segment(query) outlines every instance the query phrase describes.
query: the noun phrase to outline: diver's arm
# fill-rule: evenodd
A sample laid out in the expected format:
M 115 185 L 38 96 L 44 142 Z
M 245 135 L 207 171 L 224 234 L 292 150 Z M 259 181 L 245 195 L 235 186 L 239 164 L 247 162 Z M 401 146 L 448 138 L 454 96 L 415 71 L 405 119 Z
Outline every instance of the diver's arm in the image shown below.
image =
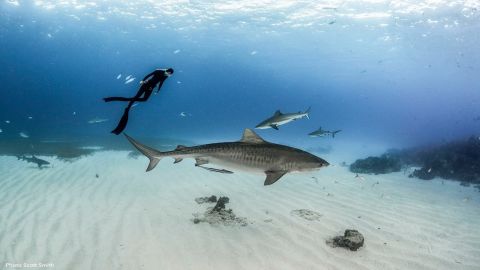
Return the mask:
M 153 72 L 152 72 L 144 77 L 142 81 L 143 82 L 148 78 L 152 76 L 155 72 L 154 70 Z

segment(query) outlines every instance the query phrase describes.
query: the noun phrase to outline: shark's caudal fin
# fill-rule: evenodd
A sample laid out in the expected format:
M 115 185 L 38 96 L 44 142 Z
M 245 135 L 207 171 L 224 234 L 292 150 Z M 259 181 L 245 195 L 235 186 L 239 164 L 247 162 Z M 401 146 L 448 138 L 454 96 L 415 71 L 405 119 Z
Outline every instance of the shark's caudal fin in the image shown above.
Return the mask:
M 311 106 L 305 111 L 305 115 L 307 119 L 309 119 L 309 115 L 311 107 Z
M 336 133 L 342 132 L 340 131 L 342 130 L 339 130 L 332 132 L 332 138 L 334 138 Z
M 148 157 L 150 161 L 146 171 L 149 171 L 153 169 L 157 165 L 160 160 L 159 156 L 163 153 L 159 151 L 142 144 L 138 142 L 126 134 L 124 133 L 125 137 L 129 140 L 129 142 L 143 154 L 147 157 Z

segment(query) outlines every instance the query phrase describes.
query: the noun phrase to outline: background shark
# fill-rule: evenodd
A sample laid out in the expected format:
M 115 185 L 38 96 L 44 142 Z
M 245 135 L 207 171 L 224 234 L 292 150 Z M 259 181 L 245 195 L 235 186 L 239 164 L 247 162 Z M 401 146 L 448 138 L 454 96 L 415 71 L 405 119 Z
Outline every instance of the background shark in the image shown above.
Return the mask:
M 273 116 L 265 120 L 256 126 L 257 129 L 264 129 L 273 128 L 277 130 L 278 130 L 278 126 L 282 125 L 301 118 L 305 117 L 309 120 L 309 116 L 310 106 L 305 112 L 291 113 L 282 113 L 278 109 Z
M 161 158 L 166 157 L 171 157 L 175 159 L 174 163 L 178 163 L 185 158 L 195 158 L 196 162 L 195 166 L 199 166 L 205 169 L 222 173 L 234 173 L 228 170 L 203 167 L 204 164 L 212 163 L 229 168 L 247 171 L 265 173 L 267 177 L 263 185 L 269 185 L 274 183 L 284 175 L 290 172 L 309 171 L 322 168 L 330 164 L 321 158 L 307 152 L 294 148 L 283 145 L 275 144 L 266 141 L 249 129 L 245 129 L 242 139 L 236 142 L 229 142 L 215 143 L 189 147 L 179 145 L 174 151 L 161 152 L 142 144 L 125 134 L 128 140 L 142 153 L 150 159 L 147 171 L 152 170 L 158 163 Z
M 47 161 L 42 159 L 37 158 L 33 154 L 31 158 L 24 155 L 20 156 L 17 156 L 17 159 L 20 160 L 27 161 L 27 163 L 33 163 L 37 164 L 38 168 L 42 168 L 43 165 L 47 165 L 51 164 Z
M 341 130 L 331 131 L 324 130 L 320 127 L 319 129 L 308 134 L 309 136 L 314 137 L 324 137 L 330 135 L 331 135 L 333 139 L 337 133 L 341 132 Z

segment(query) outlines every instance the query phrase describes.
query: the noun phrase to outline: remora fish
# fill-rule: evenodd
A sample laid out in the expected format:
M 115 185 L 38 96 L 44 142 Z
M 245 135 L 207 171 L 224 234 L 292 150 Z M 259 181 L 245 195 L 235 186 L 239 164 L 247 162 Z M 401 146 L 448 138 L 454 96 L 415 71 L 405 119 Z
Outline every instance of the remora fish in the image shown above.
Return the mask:
M 309 115 L 310 108 L 310 106 L 305 112 L 291 113 L 281 113 L 278 109 L 273 116 L 265 120 L 256 126 L 257 129 L 262 129 L 273 128 L 277 130 L 278 130 L 278 126 L 288 123 L 295 120 L 300 119 L 304 117 L 309 118 L 308 113 Z
M 341 132 L 341 130 L 331 131 L 324 130 L 320 127 L 319 129 L 308 134 L 309 136 L 314 137 L 324 137 L 328 135 L 331 135 L 333 139 L 334 137 L 335 139 L 335 135 L 340 132 Z
M 179 145 L 175 150 L 171 151 L 161 152 L 142 144 L 125 134 L 126 138 L 142 153 L 151 160 L 150 161 L 146 171 L 152 170 L 163 157 L 171 157 L 175 159 L 174 163 L 178 163 L 185 158 L 195 158 L 196 162 L 195 166 L 198 166 L 208 170 L 224 173 L 234 173 L 228 170 L 203 167 L 203 165 L 211 163 L 227 167 L 228 168 L 245 170 L 255 172 L 266 173 L 266 179 L 263 185 L 270 185 L 274 183 L 288 172 L 309 171 L 315 170 L 329 165 L 329 163 L 323 159 L 302 150 L 265 141 L 250 129 L 245 129 L 242 139 L 236 142 L 225 142 L 208 144 L 189 147 Z
M 19 160 L 23 160 L 28 162 L 26 163 L 35 163 L 40 169 L 43 165 L 47 165 L 51 164 L 47 161 L 38 158 L 33 155 L 32 156 L 31 158 L 27 157 L 24 155 L 20 156 L 17 156 L 18 161 Z

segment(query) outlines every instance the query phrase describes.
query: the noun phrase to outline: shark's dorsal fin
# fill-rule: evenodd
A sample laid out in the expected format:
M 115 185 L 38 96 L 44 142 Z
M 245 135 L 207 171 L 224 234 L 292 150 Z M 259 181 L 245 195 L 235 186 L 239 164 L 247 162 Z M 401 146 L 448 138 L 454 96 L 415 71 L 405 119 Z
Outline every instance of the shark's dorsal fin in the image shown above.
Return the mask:
M 279 111 L 281 110 L 277 110 L 274 114 L 274 116 L 279 116 L 283 114 Z
M 246 128 L 248 129 L 245 129 L 241 140 L 240 140 L 241 142 L 250 143 L 266 143 L 266 141 L 264 140 L 254 132 L 250 129 Z

